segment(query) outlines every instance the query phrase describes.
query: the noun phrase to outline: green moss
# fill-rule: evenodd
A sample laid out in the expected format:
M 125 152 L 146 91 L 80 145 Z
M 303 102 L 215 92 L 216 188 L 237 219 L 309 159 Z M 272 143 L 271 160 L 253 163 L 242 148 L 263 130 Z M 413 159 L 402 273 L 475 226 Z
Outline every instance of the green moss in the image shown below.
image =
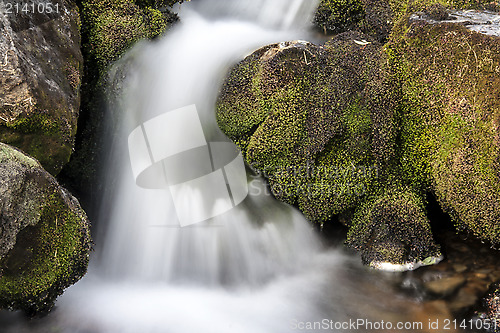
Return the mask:
M 88 262 L 87 254 L 90 248 L 88 240 L 82 242 L 82 217 L 71 211 L 61 197 L 61 193 L 54 191 L 48 198 L 47 205 L 41 208 L 41 217 L 39 223 L 34 226 L 28 226 L 18 234 L 16 245 L 0 263 L 0 308 L 24 309 L 29 315 L 50 310 L 56 297 L 61 293 L 64 288 L 76 282 L 85 273 Z
M 54 175 L 57 175 L 64 165 L 69 161 L 72 151 L 72 139 L 69 137 L 70 133 L 65 132 L 64 125 L 57 119 L 52 118 L 47 111 L 40 111 L 36 110 L 28 116 L 22 115 L 15 120 L 7 123 L 0 127 L 0 141 L 17 147 L 29 154 L 41 162 L 45 169 Z
M 314 23 L 327 33 L 335 32 L 336 33 L 340 33 L 349 30 L 353 30 L 364 19 L 365 13 L 363 2 L 359 0 L 322 0 L 318 8 L 314 18 Z
M 472 32 L 461 26 L 452 24 L 430 24 L 402 21 L 394 32 L 387 49 L 390 64 L 399 81 L 404 99 L 400 112 L 401 130 L 399 141 L 400 160 L 405 180 L 416 188 L 432 190 L 445 210 L 451 214 L 458 228 L 468 230 L 482 239 L 497 244 L 500 240 L 500 212 L 499 167 L 498 122 L 500 111 L 499 95 L 500 79 L 500 43 L 498 39 Z
M 39 134 L 56 135 L 60 133 L 60 126 L 57 121 L 48 116 L 48 112 L 36 112 L 29 116 L 24 116 L 18 117 L 15 121 L 6 123 L 5 125 L 6 127 L 25 134 Z
M 371 264 L 377 262 L 388 262 L 401 265 L 418 262 L 429 257 L 439 257 L 441 254 L 438 246 L 434 243 L 429 222 L 425 214 L 424 200 L 419 196 L 414 194 L 409 188 L 399 185 L 389 185 L 388 189 L 377 195 L 373 196 L 356 211 L 348 233 L 347 244 L 361 252 L 362 259 L 365 264 Z
M 157 9 L 146 5 L 142 7 L 129 0 L 94 0 L 83 2 L 83 20 L 85 23 L 85 28 L 84 33 L 89 40 L 84 46 L 85 50 L 103 71 L 110 63 L 118 58 L 123 52 L 140 39 L 157 37 L 164 32 L 172 21 L 172 16 L 164 14 Z M 144 2 L 138 2 L 142 6 Z

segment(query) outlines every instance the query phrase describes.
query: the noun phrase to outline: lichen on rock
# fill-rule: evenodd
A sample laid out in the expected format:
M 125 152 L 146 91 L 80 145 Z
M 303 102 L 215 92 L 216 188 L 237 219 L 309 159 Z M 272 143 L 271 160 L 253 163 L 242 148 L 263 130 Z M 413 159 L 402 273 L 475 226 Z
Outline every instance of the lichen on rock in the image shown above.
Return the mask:
M 78 202 L 70 193 L 60 186 L 54 178 L 35 160 L 10 146 L 0 143 L 0 308 L 24 310 L 29 316 L 49 311 L 57 298 L 64 289 L 78 281 L 86 273 L 91 247 L 89 222 Z

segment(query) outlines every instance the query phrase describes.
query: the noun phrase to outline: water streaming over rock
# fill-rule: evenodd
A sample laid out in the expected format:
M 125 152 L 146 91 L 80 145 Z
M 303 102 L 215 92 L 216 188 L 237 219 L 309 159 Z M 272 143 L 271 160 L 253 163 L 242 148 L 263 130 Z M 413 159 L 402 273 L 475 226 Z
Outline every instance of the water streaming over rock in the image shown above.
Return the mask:
M 219 87 L 230 66 L 257 48 L 270 43 L 308 37 L 307 26 L 317 2 L 312 0 L 209 0 L 193 1 L 182 6 L 181 23 L 160 40 L 140 43 L 123 57 L 110 72 L 112 98 L 111 115 L 109 161 L 105 177 L 106 185 L 100 224 L 105 236 L 97 237 L 97 254 L 88 276 L 65 293 L 58 303 L 59 310 L 55 316 L 56 326 L 66 332 L 159 332 L 164 333 L 221 332 L 291 332 L 291 326 L 300 321 L 339 317 L 333 305 L 337 300 L 325 294 L 326 284 L 332 283 L 331 270 L 346 261 L 341 255 L 324 251 L 312 227 L 297 210 L 277 201 L 270 196 L 262 180 L 248 171 L 249 196 L 239 205 L 230 211 L 204 222 L 181 228 L 170 191 L 163 189 L 147 189 L 136 186 L 127 147 L 129 134 L 144 122 L 176 109 L 191 105 L 196 105 L 206 141 L 229 141 L 216 126 L 214 107 Z M 183 130 L 187 138 L 194 131 L 194 127 L 186 126 Z M 178 142 L 163 142 L 166 147 Z
M 127 137 L 131 131 L 145 121 L 187 105 L 195 105 L 200 116 L 204 133 L 208 141 L 228 141 L 216 126 L 214 106 L 218 88 L 229 66 L 252 50 L 265 44 L 302 36 L 289 24 L 299 18 L 308 18 L 311 11 L 304 13 L 304 3 L 311 7 L 312 1 L 298 1 L 292 6 L 285 1 L 267 1 L 260 11 L 255 10 L 260 7 L 250 1 L 217 1 L 200 1 L 201 6 L 194 11 L 184 8 L 182 24 L 157 43 L 141 45 L 139 51 L 129 54 L 133 59 L 126 61 L 128 70 L 116 112 L 120 117 L 120 124 L 113 151 L 119 153 L 112 159 L 106 179 L 118 182 L 118 186 L 105 203 L 106 215 L 109 219 L 107 235 L 104 243 L 102 268 L 115 278 L 167 281 L 191 281 L 203 284 L 260 284 L 277 275 L 292 272 L 306 263 L 318 250 L 318 242 L 309 225 L 297 211 L 273 199 L 267 194 L 261 180 L 250 176 L 250 194 L 243 203 L 225 214 L 190 227 L 180 228 L 175 207 L 168 189 L 151 190 L 137 186 L 130 170 L 130 157 L 126 150 Z M 232 19 L 231 13 L 249 13 L 246 7 L 254 9 L 249 16 L 260 22 L 264 16 L 273 14 L 261 24 Z M 202 17 L 196 11 L 205 9 L 208 3 L 213 12 L 227 15 L 218 19 Z M 187 141 L 196 128 L 188 125 L 183 130 Z M 177 168 L 197 168 L 192 165 L 181 165 Z M 178 140 L 162 144 L 176 146 Z M 265 27 L 268 22 L 279 30 Z M 200 195 L 191 200 L 205 200 Z M 278 8 L 287 7 L 284 12 Z M 192 201 L 188 205 L 197 206 Z

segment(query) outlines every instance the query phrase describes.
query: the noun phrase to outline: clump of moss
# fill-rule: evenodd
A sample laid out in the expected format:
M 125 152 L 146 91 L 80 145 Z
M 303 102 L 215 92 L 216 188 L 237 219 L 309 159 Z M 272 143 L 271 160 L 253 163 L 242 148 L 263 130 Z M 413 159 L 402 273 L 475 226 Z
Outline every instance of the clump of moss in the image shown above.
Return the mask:
M 364 263 L 374 265 L 386 262 L 401 265 L 416 263 L 426 258 L 437 258 L 441 256 L 439 247 L 434 243 L 429 222 L 425 213 L 424 200 L 407 187 L 399 186 L 390 186 L 380 194 L 373 196 L 357 210 L 351 223 L 348 235 L 347 244 L 360 252 Z
M 151 7 L 152 3 L 145 1 L 136 3 L 129 0 L 93 0 L 82 3 L 82 15 L 84 23 L 85 34 L 88 39 L 84 46 L 88 56 L 97 63 L 98 67 L 102 70 L 111 62 L 117 59 L 123 52 L 140 39 L 156 37 L 163 33 L 176 18 L 173 14 L 160 12 L 157 8 Z
M 463 26 L 452 24 L 429 24 L 425 22 L 409 22 L 405 19 L 394 33 L 387 49 L 391 66 L 399 78 L 404 100 L 401 111 L 401 134 L 399 144 L 401 167 L 408 182 L 418 187 L 432 190 L 443 208 L 450 213 L 459 229 L 465 229 L 482 239 L 498 245 L 500 241 L 500 201 L 499 156 L 500 152 L 498 134 L 500 114 L 500 40 L 496 38 L 469 31 Z
M 354 30 L 364 18 L 365 14 L 365 9 L 362 0 L 322 0 L 316 12 L 313 23 L 326 33 L 340 33 L 349 30 Z
M 293 42 L 270 45 L 255 52 L 232 69 L 221 91 L 217 104 L 217 120 L 220 127 L 241 149 L 248 164 L 266 175 L 274 195 L 281 200 L 298 206 L 310 220 L 322 223 L 337 213 L 356 206 L 364 195 L 380 183 L 378 169 L 385 169 L 394 156 L 392 142 L 394 137 L 393 98 L 383 68 L 383 61 L 380 45 L 373 41 L 365 45 L 359 45 L 355 41 L 369 38 L 359 33 L 349 32 L 338 36 L 323 46 L 319 47 L 309 43 Z
M 36 110 L 29 115 L 22 114 L 18 118 L 11 122 L 6 123 L 0 127 L 0 141 L 13 145 L 22 149 L 41 162 L 46 170 L 52 174 L 56 175 L 69 160 L 71 155 L 73 140 L 70 133 L 66 131 L 68 125 L 60 119 L 54 119 L 54 115 L 44 110 Z

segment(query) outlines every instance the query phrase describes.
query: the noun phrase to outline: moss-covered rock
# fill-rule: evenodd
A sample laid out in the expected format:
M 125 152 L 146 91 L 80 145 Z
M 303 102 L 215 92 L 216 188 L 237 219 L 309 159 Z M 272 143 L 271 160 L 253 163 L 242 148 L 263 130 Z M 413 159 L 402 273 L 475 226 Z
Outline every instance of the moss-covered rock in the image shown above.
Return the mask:
M 382 47 L 367 36 L 356 32 L 339 34 L 323 46 L 316 46 L 306 42 L 292 42 L 269 45 L 253 53 L 233 68 L 221 90 L 217 105 L 217 119 L 220 127 L 241 149 L 248 164 L 268 178 L 271 191 L 279 199 L 299 207 L 310 220 L 323 223 L 336 214 L 351 217 L 344 221 L 350 229 L 348 243 L 361 251 L 364 262 L 378 264 L 388 262 L 409 268 L 438 261 L 440 255 L 439 248 L 434 242 L 425 210 L 425 193 L 432 190 L 444 210 L 451 214 L 459 228 L 469 230 L 482 239 L 496 244 L 500 241 L 499 207 L 499 146 L 500 57 L 499 38 L 475 33 L 458 24 L 438 22 L 448 18 L 449 7 L 466 8 L 487 6 L 485 1 L 470 2 L 421 0 L 390 3 L 395 26 L 388 44 Z M 433 22 L 409 19 L 414 11 L 421 12 Z
M 314 17 L 314 24 L 327 33 L 340 33 L 349 30 L 354 30 L 365 17 L 365 8 L 361 0 L 322 0 L 319 5 Z
M 321 0 L 321 1 L 315 14 L 313 22 L 317 28 L 325 34 L 332 35 L 340 33 L 348 30 L 358 30 L 383 43 L 387 41 L 392 30 L 394 23 L 412 13 L 421 12 L 431 19 L 440 20 L 451 18 L 447 12 L 452 9 L 474 9 L 481 10 L 498 11 L 500 8 L 498 1 L 482 0 Z
M 31 315 L 50 310 L 56 298 L 64 289 L 78 281 L 86 273 L 91 245 L 88 219 L 75 198 L 57 183 L 55 179 L 35 160 L 10 146 L 0 143 L 0 308 L 9 309 L 20 309 Z
M 33 13 L 13 10 L 9 13 L 0 13 L 0 52 L 2 56 L 0 70 L 0 141 L 14 145 L 38 159 L 49 172 L 55 176 L 69 160 L 73 147 L 77 126 L 80 102 L 79 92 L 83 62 L 80 49 L 79 14 L 75 3 L 68 0 L 51 1 L 53 6 L 51 14 L 48 9 L 43 12 L 37 10 Z M 45 8 L 47 2 L 36 0 L 32 2 L 36 8 Z
M 422 263 L 429 257 L 440 257 L 439 248 L 434 242 L 424 210 L 423 193 L 405 185 L 388 185 L 405 183 L 400 179 L 401 169 L 395 147 L 399 125 L 397 114 L 400 99 L 391 76 L 386 70 L 387 61 L 381 45 L 358 32 L 348 32 L 338 35 L 322 46 L 299 41 L 276 44 L 263 47 L 244 59 L 231 70 L 221 90 L 217 103 L 217 120 L 220 127 L 240 148 L 247 163 L 267 178 L 272 192 L 278 199 L 298 207 L 308 219 L 321 224 L 331 219 L 333 215 L 354 212 L 354 219 L 346 221 L 351 229 L 349 244 L 362 251 L 365 263 L 387 262 L 411 269 Z M 373 242 L 375 236 L 380 236 L 379 243 Z
M 109 63 L 115 60 L 134 43 L 141 39 L 157 37 L 163 33 L 171 23 L 177 20 L 176 16 L 168 11 L 164 12 L 153 6 L 162 4 L 150 1 L 112 0 L 91 0 L 82 3 L 82 17 L 85 24 L 83 28 L 83 32 L 88 39 L 84 45 L 87 57 L 93 62 L 95 62 L 100 70 L 104 70 Z M 171 5 L 176 2 L 170 1 Z
M 388 37 L 391 31 L 394 18 L 394 13 L 389 0 L 322 0 L 319 5 L 314 17 L 313 22 L 316 27 L 325 34 L 331 35 L 341 33 L 350 30 L 359 30 L 380 42 L 384 42 Z
M 426 216 L 424 201 L 408 188 L 400 186 L 391 186 L 379 195 L 374 195 L 357 210 L 351 223 L 346 244 L 360 251 L 363 262 L 373 267 L 397 270 L 404 270 L 417 268 L 418 266 L 432 264 L 440 261 L 441 254 L 439 247 L 434 242 L 429 222 Z
M 332 215 L 356 206 L 363 195 L 377 185 L 378 169 L 384 167 L 393 157 L 393 104 L 383 70 L 383 59 L 380 45 L 374 42 L 359 46 L 360 41 L 369 37 L 356 33 L 346 33 L 338 36 L 321 47 L 305 42 L 291 42 L 271 45 L 258 50 L 234 67 L 223 87 L 217 105 L 217 121 L 222 130 L 239 145 L 248 164 L 265 175 L 275 196 L 288 203 L 298 205 L 308 218 L 321 223 L 329 219 Z
M 401 114 L 402 130 L 400 139 L 401 167 L 408 182 L 418 187 L 433 190 L 442 207 L 451 214 L 458 228 L 468 230 L 480 238 L 496 244 L 500 243 L 500 164 L 499 126 L 500 112 L 500 38 L 479 34 L 457 24 L 445 23 L 430 24 L 424 21 L 402 21 L 395 31 L 387 50 L 393 70 L 399 77 L 404 101 Z

